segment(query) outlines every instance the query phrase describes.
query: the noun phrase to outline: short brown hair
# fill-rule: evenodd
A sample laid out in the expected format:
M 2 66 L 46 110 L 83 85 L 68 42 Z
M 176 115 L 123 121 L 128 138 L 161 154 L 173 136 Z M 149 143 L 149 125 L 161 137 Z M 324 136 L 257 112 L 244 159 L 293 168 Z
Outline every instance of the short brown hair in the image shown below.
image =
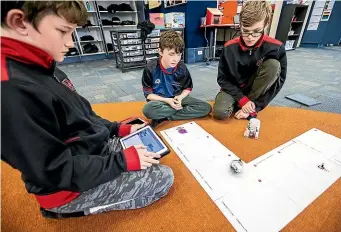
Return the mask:
M 240 22 L 242 26 L 247 27 L 251 26 L 256 23 L 264 19 L 264 23 L 265 27 L 270 23 L 272 10 L 271 8 L 271 4 L 267 1 L 254 0 L 250 0 L 243 4 L 240 14 Z
M 185 47 L 183 39 L 180 34 L 173 30 L 168 30 L 164 32 L 163 32 L 160 39 L 160 43 L 159 47 L 161 50 L 162 52 L 165 48 L 170 49 L 175 49 L 176 53 L 181 53 L 184 51 L 184 47 Z
M 18 3 L 12 3 L 4 1 L 8 3 L 3 3 L 3 0 L 1 4 L 2 7 L 1 26 L 7 26 L 6 21 L 6 16 L 9 11 L 13 9 L 19 9 L 23 11 L 25 16 L 25 20 L 31 23 L 36 30 L 37 26 L 43 17 L 50 14 L 55 14 L 66 19 L 68 22 L 80 25 L 85 24 L 87 19 L 88 15 L 86 8 L 83 1 L 23 1 Z

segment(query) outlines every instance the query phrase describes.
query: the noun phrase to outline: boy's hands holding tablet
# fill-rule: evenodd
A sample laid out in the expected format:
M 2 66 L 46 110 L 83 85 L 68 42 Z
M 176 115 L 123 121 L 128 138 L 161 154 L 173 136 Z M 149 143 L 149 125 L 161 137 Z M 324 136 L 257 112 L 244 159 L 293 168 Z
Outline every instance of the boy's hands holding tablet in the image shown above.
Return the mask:
M 148 151 L 146 146 L 142 145 L 136 145 L 134 146 L 138 154 L 140 162 L 141 169 L 146 169 L 150 167 L 154 164 L 159 164 L 159 161 L 154 159 L 155 158 L 161 158 L 161 156 L 160 155 L 153 152 L 150 152 Z M 139 124 L 142 122 L 144 121 L 140 120 L 140 122 L 136 121 L 140 119 L 137 119 L 128 124 L 131 124 L 132 124 L 130 133 L 133 133 L 142 128 L 146 126 L 146 123 Z M 139 123 L 137 124 L 133 124 L 131 123 Z
M 133 133 L 142 128 L 146 126 L 146 123 L 142 123 L 144 124 L 134 124 L 131 126 L 130 133 Z
M 158 159 L 170 153 L 171 152 L 154 130 L 149 126 L 145 126 L 141 124 L 142 128 L 138 129 L 134 132 L 120 139 L 121 144 L 123 149 L 126 149 L 133 146 L 136 150 L 140 163 L 140 169 L 146 169 L 154 164 L 159 164 Z
M 154 164 L 159 164 L 159 161 L 154 159 L 154 158 L 158 158 L 162 157 L 160 155 L 153 152 L 149 152 L 146 147 L 147 146 L 141 145 L 136 145 L 134 146 L 138 154 L 140 161 L 141 170 L 142 169 L 146 169 L 150 167 Z

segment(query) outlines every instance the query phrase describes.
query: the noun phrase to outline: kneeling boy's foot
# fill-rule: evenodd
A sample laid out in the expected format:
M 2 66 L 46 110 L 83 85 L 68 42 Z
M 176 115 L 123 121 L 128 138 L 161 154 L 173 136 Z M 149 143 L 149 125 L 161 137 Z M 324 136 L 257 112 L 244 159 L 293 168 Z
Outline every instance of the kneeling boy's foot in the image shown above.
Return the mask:
M 154 128 L 160 124 L 165 121 L 169 121 L 168 120 L 167 118 L 163 118 L 161 119 L 152 119 L 151 122 L 150 126 L 153 128 Z

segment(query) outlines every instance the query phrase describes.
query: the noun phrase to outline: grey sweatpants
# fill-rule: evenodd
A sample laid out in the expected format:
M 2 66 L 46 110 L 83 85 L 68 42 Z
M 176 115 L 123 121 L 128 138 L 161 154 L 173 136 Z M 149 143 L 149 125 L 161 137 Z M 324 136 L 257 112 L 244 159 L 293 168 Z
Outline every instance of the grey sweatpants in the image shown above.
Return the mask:
M 137 171 L 125 172 L 113 180 L 88 190 L 84 192 L 79 196 L 68 204 L 47 210 L 58 213 L 65 213 L 84 212 L 85 215 L 94 214 L 115 210 L 122 210 L 142 208 L 151 204 L 167 194 L 174 181 L 174 176 L 172 171 L 169 167 L 162 165 L 154 165 L 148 169 Z M 117 140 L 119 139 L 115 138 L 110 141 L 111 145 L 111 149 L 117 150 L 118 145 Z

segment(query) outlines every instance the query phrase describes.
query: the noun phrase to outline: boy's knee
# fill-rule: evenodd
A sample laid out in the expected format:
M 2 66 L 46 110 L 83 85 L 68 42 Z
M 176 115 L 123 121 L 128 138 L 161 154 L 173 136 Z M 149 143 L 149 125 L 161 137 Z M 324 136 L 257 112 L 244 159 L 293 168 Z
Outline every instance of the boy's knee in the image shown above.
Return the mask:
M 162 189 L 167 192 L 173 184 L 174 182 L 174 174 L 171 168 L 167 166 L 161 165 L 159 165 L 160 172 L 162 172 L 161 178 L 160 182 L 164 188 Z
M 203 108 L 202 112 L 203 110 L 203 115 L 206 116 L 211 113 L 212 109 L 211 105 L 209 103 L 205 102 L 203 104 Z
M 215 119 L 219 120 L 223 120 L 228 119 L 231 115 L 233 111 L 233 106 L 228 106 L 230 107 L 214 107 L 213 111 L 213 115 Z
M 155 101 L 151 101 L 144 105 L 144 106 L 142 110 L 143 113 L 147 118 L 152 119 L 154 114 L 155 114 L 156 109 L 157 111 L 158 102 Z
M 280 63 L 278 60 L 274 59 L 269 59 L 265 61 L 264 61 L 260 68 L 267 74 L 266 76 L 270 78 L 268 79 L 277 79 L 279 75 L 281 70 Z
M 150 119 L 152 115 L 152 109 L 153 107 L 148 103 L 143 107 L 142 111 L 145 116 Z

